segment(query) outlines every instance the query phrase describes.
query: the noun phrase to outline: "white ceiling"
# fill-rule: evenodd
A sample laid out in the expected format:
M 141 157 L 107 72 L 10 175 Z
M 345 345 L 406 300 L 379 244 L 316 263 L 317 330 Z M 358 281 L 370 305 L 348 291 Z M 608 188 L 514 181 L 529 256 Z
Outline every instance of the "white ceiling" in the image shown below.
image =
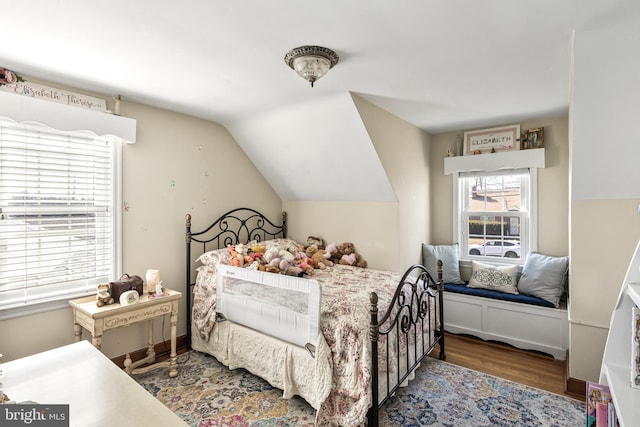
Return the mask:
M 568 110 L 571 39 L 573 29 L 586 31 L 617 22 L 638 9 L 632 0 L 401 0 L 353 0 L 314 2 L 303 0 L 90 0 L 24 0 L 3 2 L 1 17 L 0 65 L 18 73 L 100 93 L 122 95 L 124 99 L 177 111 L 224 124 L 283 199 L 328 200 L 354 199 L 353 193 L 323 192 L 318 184 L 310 196 L 307 181 L 343 163 L 353 166 L 337 177 L 343 183 L 348 176 L 362 176 L 363 200 L 393 200 L 392 187 L 377 185 L 387 178 L 373 151 L 362 156 L 362 150 L 374 150 L 349 96 L 352 92 L 430 133 L 489 126 L 560 113 Z M 312 43 L 336 50 L 341 62 L 312 88 L 284 64 L 283 57 L 290 48 Z M 266 146 L 281 153 L 278 165 L 260 153 Z M 300 169 L 300 164 L 311 155 L 318 166 Z M 291 182 L 302 173 L 308 175 L 300 182 Z M 350 151 L 343 144 L 355 144 Z M 341 147 L 340 162 L 335 153 Z

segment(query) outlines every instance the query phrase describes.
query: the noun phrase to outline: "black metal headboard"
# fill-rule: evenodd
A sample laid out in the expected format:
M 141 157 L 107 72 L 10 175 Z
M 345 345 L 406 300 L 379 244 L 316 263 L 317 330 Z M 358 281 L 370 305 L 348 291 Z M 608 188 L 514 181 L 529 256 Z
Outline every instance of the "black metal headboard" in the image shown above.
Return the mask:
M 272 222 L 261 213 L 251 208 L 236 208 L 224 214 L 217 219 L 203 231 L 191 232 L 191 214 L 185 214 L 186 230 L 185 236 L 186 244 L 186 267 L 187 321 L 187 346 L 191 349 L 191 319 L 192 287 L 195 283 L 191 280 L 192 266 L 191 250 L 194 243 L 201 248 L 200 254 L 210 250 L 218 249 L 239 243 L 245 243 L 251 241 L 264 241 L 279 237 L 287 238 L 287 213 L 282 211 L 281 224 L 277 225 Z

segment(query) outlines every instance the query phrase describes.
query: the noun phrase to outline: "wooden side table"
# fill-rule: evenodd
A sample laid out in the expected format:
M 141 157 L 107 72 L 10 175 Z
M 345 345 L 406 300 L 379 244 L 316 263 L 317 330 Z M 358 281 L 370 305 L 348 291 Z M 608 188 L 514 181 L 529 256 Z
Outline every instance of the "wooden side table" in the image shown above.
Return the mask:
M 128 305 L 112 304 L 97 308 L 95 296 L 86 297 L 69 301 L 73 314 L 75 341 L 81 341 L 83 327 L 92 334 L 92 344 L 100 350 L 102 336 L 105 331 L 125 326 L 146 320 L 148 325 L 148 343 L 147 354 L 145 358 L 132 363 L 130 354 L 126 354 L 125 363 L 125 371 L 129 374 L 143 373 L 159 367 L 169 367 L 169 377 L 177 377 L 176 331 L 179 301 L 182 295 L 180 292 L 164 288 L 165 297 L 153 298 L 146 294 L 141 297 L 137 304 Z M 155 363 L 155 354 L 153 338 L 153 319 L 170 313 L 171 337 L 171 350 L 170 359 L 166 361 Z M 139 368 L 137 368 L 145 363 L 150 365 Z

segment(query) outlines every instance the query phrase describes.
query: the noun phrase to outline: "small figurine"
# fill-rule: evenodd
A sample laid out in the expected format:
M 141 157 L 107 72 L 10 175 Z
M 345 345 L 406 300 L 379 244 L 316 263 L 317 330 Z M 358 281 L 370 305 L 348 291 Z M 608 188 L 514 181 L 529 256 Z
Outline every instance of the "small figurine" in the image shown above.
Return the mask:
M 98 284 L 97 286 L 96 303 L 97 307 L 101 307 L 105 305 L 109 305 L 114 303 L 115 301 L 110 292 L 110 283 L 104 283 L 102 284 Z

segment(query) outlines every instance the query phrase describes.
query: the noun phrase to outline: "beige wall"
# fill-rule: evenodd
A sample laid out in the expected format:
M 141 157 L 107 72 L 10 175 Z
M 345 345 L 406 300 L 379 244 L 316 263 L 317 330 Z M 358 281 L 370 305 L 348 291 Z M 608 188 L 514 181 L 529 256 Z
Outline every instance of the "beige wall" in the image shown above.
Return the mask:
M 420 243 L 429 240 L 429 206 L 428 199 L 429 177 L 429 156 L 428 149 L 429 135 L 386 111 L 357 96 L 351 95 L 396 195 L 398 203 L 285 201 L 283 205 L 289 216 L 289 236 L 304 243 L 309 235 L 321 236 L 327 243 L 353 242 L 361 255 L 367 260 L 369 267 L 382 270 L 403 271 L 411 265 L 420 261 Z
M 395 193 L 398 201 L 398 245 L 396 271 L 402 271 L 411 265 L 420 261 L 420 245 L 430 240 L 430 222 L 431 210 L 429 200 L 430 175 L 429 170 L 430 166 L 429 135 L 405 121 L 392 114 L 353 94 L 354 101 Z
M 288 233 L 290 237 L 300 242 L 304 243 L 309 235 L 322 237 L 327 244 L 334 243 L 353 242 L 357 250 L 368 263 L 369 268 L 395 271 L 399 269 L 397 261 L 398 245 L 398 208 L 396 203 L 368 202 L 329 202 L 285 201 L 283 205 L 288 215 Z
M 573 296 L 570 307 L 570 355 L 570 373 L 572 377 L 595 381 L 599 378 L 600 368 L 612 312 L 618 297 L 627 269 L 640 235 L 640 221 L 638 221 L 638 208 L 640 199 L 615 199 L 613 200 L 573 200 L 571 208 L 571 274 L 570 291 Z
M 576 30 L 571 81 L 570 113 L 572 134 L 571 143 L 571 274 L 571 291 L 574 296 L 570 306 L 570 375 L 575 378 L 597 381 L 611 317 L 627 269 L 640 235 L 638 208 L 640 200 L 640 169 L 637 162 L 640 157 L 640 145 L 635 137 L 640 87 L 636 72 L 627 72 L 640 68 L 640 56 L 626 54 L 637 47 L 640 30 L 637 19 L 627 19 L 586 31 Z
M 568 120 L 566 116 L 527 120 L 520 122 L 522 130 L 544 126 L 546 168 L 538 170 L 538 251 L 549 255 L 560 256 L 569 255 L 569 240 L 568 236 L 569 224 L 569 163 Z M 444 175 L 444 159 L 449 148 L 455 153 L 456 136 L 465 132 L 461 131 L 439 134 L 431 137 L 431 152 L 430 175 L 431 183 L 430 191 L 432 244 L 446 244 L 454 242 L 453 229 L 453 175 Z
M 240 206 L 255 207 L 272 218 L 279 218 L 282 202 L 225 129 L 218 124 L 147 106 L 122 102 L 121 115 L 137 119 L 137 143 L 123 147 L 123 232 L 123 271 L 143 276 L 147 268 L 160 268 L 164 285 L 185 292 L 184 219 L 186 213 L 191 213 L 195 230 L 230 209 Z M 5 361 L 73 342 L 73 329 L 70 309 L 62 309 L 0 322 L 0 352 L 5 354 Z M 109 358 L 146 347 L 145 328 L 139 324 L 130 327 L 107 332 L 103 339 L 103 351 Z M 183 297 L 177 335 L 186 334 L 186 305 Z M 155 330 L 157 340 L 169 339 L 169 322 L 165 321 L 165 329 L 161 331 L 162 321 L 157 320 Z

